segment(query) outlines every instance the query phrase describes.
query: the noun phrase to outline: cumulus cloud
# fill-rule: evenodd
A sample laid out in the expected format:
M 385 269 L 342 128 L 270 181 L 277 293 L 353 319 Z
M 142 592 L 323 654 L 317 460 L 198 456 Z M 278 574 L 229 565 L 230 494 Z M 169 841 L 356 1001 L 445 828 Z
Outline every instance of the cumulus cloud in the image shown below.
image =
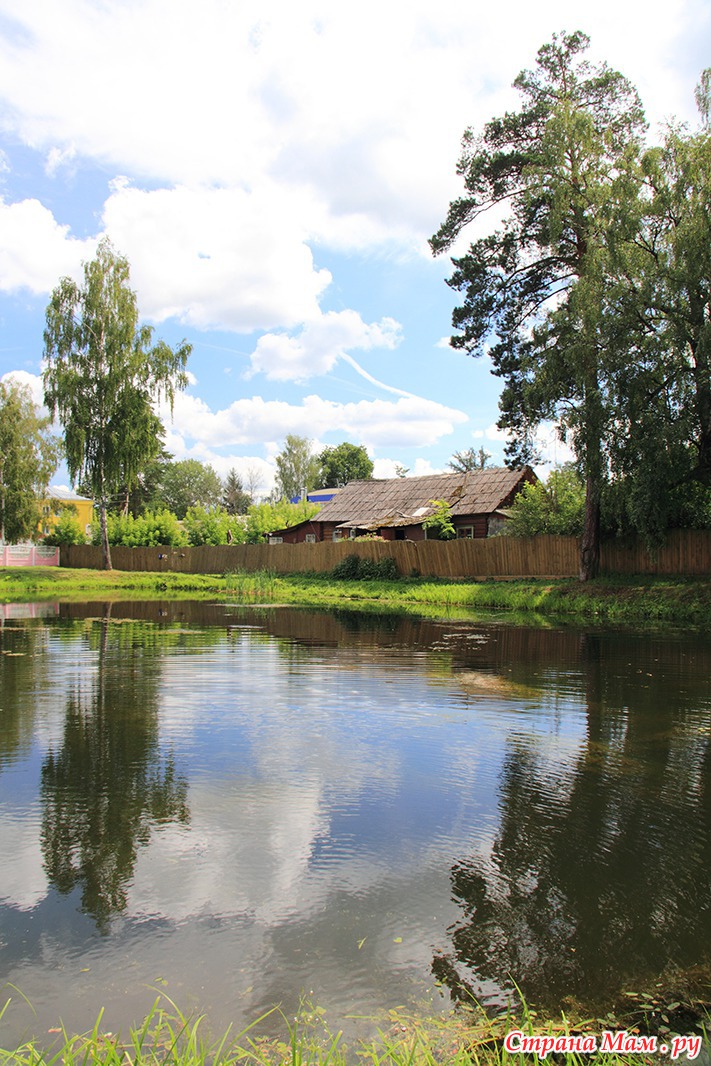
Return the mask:
M 277 189 L 264 187 L 254 193 L 241 188 L 221 189 L 174 188 L 145 191 L 123 180 L 115 182 L 104 209 L 104 227 L 129 260 L 143 315 L 159 322 L 171 317 L 201 329 L 220 328 L 242 331 L 292 326 L 319 315 L 319 296 L 331 281 L 330 272 L 315 267 L 301 215 L 294 200 Z
M 368 350 L 374 348 L 392 349 L 401 342 L 401 326 L 391 318 L 384 318 L 378 323 L 366 324 L 353 309 L 337 312 L 328 312 L 306 324 L 297 336 L 270 333 L 261 337 L 251 357 L 252 372 L 263 372 L 269 379 L 304 381 L 310 377 L 327 373 L 350 350 Z
M 466 413 L 423 398 L 406 396 L 394 400 L 373 400 L 345 403 L 327 400 L 315 395 L 308 395 L 300 405 L 278 400 L 265 400 L 260 396 L 238 399 L 225 409 L 214 411 L 200 398 L 182 392 L 176 397 L 172 421 L 164 414 L 172 432 L 184 440 L 200 440 L 206 447 L 221 448 L 282 439 L 288 434 L 322 438 L 331 433 L 338 433 L 369 448 L 426 446 L 453 432 L 455 427 L 467 421 Z
M 485 11 L 458 0 L 435 12 L 428 0 L 411 0 L 404 17 L 402 7 L 365 0 L 356 8 L 321 1 L 225 4 L 222 0 L 203 0 L 199 8 L 185 0 L 147 0 L 140 4 L 92 4 L 84 0 L 37 0 L 31 5 L 10 4 L 19 31 L 0 40 L 0 94 L 13 103 L 4 120 L 24 142 L 45 151 L 74 151 L 121 172 L 166 185 L 257 188 L 266 178 L 312 190 L 335 225 L 334 238 L 341 242 L 428 234 L 455 187 L 454 164 L 461 130 L 500 112 L 515 99 L 509 85 L 520 68 L 531 65 L 537 47 L 570 23 L 569 5 L 559 0 L 518 8 L 515 21 L 496 5 Z M 596 58 L 604 56 L 636 82 L 653 116 L 693 117 L 692 87 L 699 71 L 688 65 L 688 47 L 709 18 L 704 0 L 672 0 L 653 17 L 645 0 L 630 0 L 622 10 L 616 0 L 602 0 L 585 15 Z
M 81 262 L 93 256 L 96 246 L 95 240 L 81 240 L 71 237 L 68 226 L 59 225 L 48 208 L 35 199 L 28 199 L 15 203 L 8 203 L 0 198 L 0 291 L 12 292 L 27 288 L 34 293 L 50 292 L 61 276 L 81 277 Z
M 7 372 L 0 379 L 3 383 L 8 382 L 14 382 L 29 389 L 33 403 L 39 407 L 43 406 L 44 398 L 43 385 L 41 376 L 32 374 L 28 372 L 20 370 Z

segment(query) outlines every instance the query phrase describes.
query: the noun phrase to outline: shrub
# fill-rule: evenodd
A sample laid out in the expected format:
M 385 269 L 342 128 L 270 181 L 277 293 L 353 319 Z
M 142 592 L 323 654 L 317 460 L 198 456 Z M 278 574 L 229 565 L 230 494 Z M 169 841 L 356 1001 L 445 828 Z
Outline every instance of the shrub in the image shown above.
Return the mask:
M 363 558 L 355 554 L 350 554 L 340 561 L 331 571 L 331 577 L 340 580 L 395 580 L 399 578 L 400 574 L 395 560 L 390 557 L 385 557 L 377 561 Z
M 113 546 L 142 547 L 173 546 L 184 546 L 188 543 L 186 536 L 177 518 L 170 511 L 165 510 L 154 513 L 148 513 L 135 518 L 131 514 L 107 515 L 109 543 Z M 100 527 L 97 520 L 92 524 L 92 543 L 100 544 Z
M 243 543 L 246 538 L 246 529 L 245 522 L 241 516 L 230 515 L 224 507 L 220 506 L 207 509 L 198 505 L 188 508 L 184 521 L 184 525 L 190 545 L 194 546 L 205 545 L 224 545 L 230 543 Z
M 61 546 L 86 544 L 86 535 L 75 513 L 69 510 L 65 510 L 60 515 L 51 533 L 44 538 L 43 543 L 49 546 Z
M 427 533 L 428 539 L 446 540 L 453 539 L 456 535 L 456 531 L 452 521 L 452 512 L 451 507 L 445 499 L 428 501 L 435 507 L 434 513 L 425 518 L 422 524 Z
M 280 501 L 274 504 L 264 503 L 252 505 L 248 510 L 247 517 L 246 539 L 248 543 L 264 543 L 271 531 L 290 527 L 315 516 L 322 506 L 304 500 L 294 504 L 284 501 Z
M 582 532 L 585 506 L 585 486 L 573 467 L 565 466 L 551 472 L 546 483 L 526 484 L 516 498 L 510 509 L 509 518 L 504 531 L 508 536 L 535 536 L 541 534 L 567 535 L 580 536 Z

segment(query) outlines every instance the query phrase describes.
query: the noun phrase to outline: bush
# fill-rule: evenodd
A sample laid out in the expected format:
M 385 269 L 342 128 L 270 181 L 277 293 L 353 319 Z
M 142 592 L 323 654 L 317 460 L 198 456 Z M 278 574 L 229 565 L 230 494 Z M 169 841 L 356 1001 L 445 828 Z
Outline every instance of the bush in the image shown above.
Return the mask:
M 264 543 L 268 538 L 269 533 L 281 529 L 290 527 L 315 516 L 320 509 L 321 505 L 304 500 L 294 504 L 284 501 L 280 501 L 274 504 L 263 503 L 250 506 L 247 513 L 246 539 L 248 543 Z
M 422 524 L 427 534 L 428 539 L 449 540 L 456 537 L 456 532 L 452 519 L 452 512 L 450 504 L 444 499 L 428 501 L 435 509 L 433 513 L 424 519 Z
M 48 546 L 62 546 L 86 544 L 86 535 L 75 513 L 69 510 L 65 510 L 60 515 L 51 533 L 44 538 L 43 543 Z
M 177 518 L 170 511 L 164 510 L 154 513 L 148 513 L 135 518 L 131 514 L 107 515 L 109 543 L 113 546 L 142 547 L 173 546 L 186 546 L 187 538 Z M 100 523 L 95 521 L 92 526 L 92 543 L 101 544 Z
M 377 561 L 367 559 L 354 554 L 350 554 L 340 561 L 332 570 L 330 576 L 338 580 L 395 580 L 399 578 L 400 574 L 395 560 L 390 557 L 385 557 Z
M 527 537 L 545 534 L 580 536 L 583 528 L 585 505 L 585 486 L 573 466 L 565 466 L 550 473 L 547 483 L 526 484 L 516 498 L 510 509 L 509 518 L 504 531 L 506 535 Z
M 207 545 L 223 545 L 231 543 L 243 543 L 246 538 L 246 526 L 242 516 L 230 515 L 224 507 L 220 506 L 209 509 L 196 505 L 188 508 L 184 521 L 184 525 L 190 545 L 194 546 Z

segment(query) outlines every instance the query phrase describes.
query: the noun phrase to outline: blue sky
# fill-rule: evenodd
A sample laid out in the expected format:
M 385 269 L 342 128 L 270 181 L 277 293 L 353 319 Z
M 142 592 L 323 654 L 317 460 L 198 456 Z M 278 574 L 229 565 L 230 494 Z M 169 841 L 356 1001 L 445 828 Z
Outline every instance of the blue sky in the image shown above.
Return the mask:
M 461 189 L 454 171 L 462 132 L 517 104 L 511 81 L 555 31 L 582 29 L 592 37 L 590 57 L 618 68 L 640 89 L 654 136 L 669 117 L 694 122 L 693 90 L 701 69 L 711 63 L 711 7 L 706 0 L 676 0 L 652 7 L 647 0 L 601 0 L 596 6 L 548 0 L 536 4 L 362 0 L 357 5 L 329 0 L 99 0 L 0 0 L 0 377 L 18 373 L 41 398 L 42 331 L 48 295 L 63 274 L 77 277 L 105 232 L 129 260 L 142 316 L 170 343 L 186 338 L 193 346 L 190 387 L 177 401 L 165 442 L 175 457 L 210 461 L 223 477 L 232 466 L 263 493 L 272 487 L 275 456 L 288 432 L 310 437 L 317 448 L 347 440 L 367 446 L 379 476 L 390 476 L 399 463 L 415 474 L 442 470 L 454 451 L 482 445 L 500 463 L 504 442 L 496 429 L 498 388 L 485 359 L 472 360 L 446 347 L 455 295 L 445 284 L 450 262 L 432 259 L 426 242 Z M 543 436 L 548 464 L 568 456 L 549 430 Z

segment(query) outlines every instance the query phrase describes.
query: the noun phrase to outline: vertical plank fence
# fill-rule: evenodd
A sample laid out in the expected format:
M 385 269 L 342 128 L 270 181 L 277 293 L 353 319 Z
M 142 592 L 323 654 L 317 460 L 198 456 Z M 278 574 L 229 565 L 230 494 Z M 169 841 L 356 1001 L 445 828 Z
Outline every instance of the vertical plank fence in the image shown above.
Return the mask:
M 306 544 L 234 545 L 175 548 L 112 548 L 112 561 L 116 569 L 154 572 L 209 573 L 268 570 L 275 573 L 327 572 L 350 553 L 372 560 L 393 557 L 402 574 L 464 579 L 531 577 L 577 577 L 579 564 L 579 540 L 573 537 L 542 536 L 533 538 L 496 537 L 484 539 L 450 541 L 390 542 L 372 541 Z M 711 531 L 679 530 L 670 534 L 665 545 L 656 553 L 650 553 L 639 543 L 612 541 L 603 544 L 601 555 L 602 573 L 635 574 L 711 575 Z M 101 568 L 101 549 L 93 546 L 73 546 L 62 549 L 61 565 L 76 568 Z

